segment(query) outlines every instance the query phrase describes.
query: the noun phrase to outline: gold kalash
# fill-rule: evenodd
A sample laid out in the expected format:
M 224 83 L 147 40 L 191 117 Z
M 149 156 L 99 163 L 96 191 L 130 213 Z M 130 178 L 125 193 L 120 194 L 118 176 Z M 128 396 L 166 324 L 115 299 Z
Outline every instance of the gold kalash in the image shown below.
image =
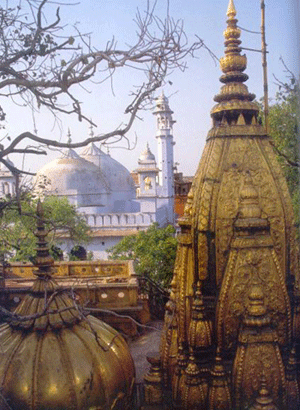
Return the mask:
M 171 392 L 167 408 L 182 409 L 224 410 L 261 409 L 299 409 L 299 374 L 297 370 L 296 350 L 299 354 L 300 331 L 299 320 L 299 281 L 298 256 L 292 207 L 286 182 L 272 148 L 271 139 L 259 121 L 259 108 L 244 82 L 249 78 L 244 72 L 247 65 L 246 55 L 241 55 L 240 30 L 237 26 L 235 4 L 230 0 L 227 12 L 227 27 L 225 31 L 225 55 L 220 61 L 223 74 L 220 79 L 223 84 L 220 92 L 215 98 L 216 103 L 211 112 L 213 127 L 209 132 L 203 154 L 189 194 L 184 216 L 179 223 L 181 228 L 170 298 L 166 308 L 165 324 L 161 344 L 160 358 L 162 373 L 152 371 L 152 378 L 146 375 L 146 400 L 160 401 L 159 389 Z M 155 374 L 162 379 L 162 384 L 155 383 Z

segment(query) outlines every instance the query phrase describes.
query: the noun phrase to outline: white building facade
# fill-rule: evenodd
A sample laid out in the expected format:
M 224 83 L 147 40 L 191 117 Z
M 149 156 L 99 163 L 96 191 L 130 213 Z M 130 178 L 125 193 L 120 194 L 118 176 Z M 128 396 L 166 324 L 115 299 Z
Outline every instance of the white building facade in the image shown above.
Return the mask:
M 12 196 L 15 195 L 17 179 L 16 175 L 13 174 L 4 164 L 0 163 L 0 198 L 8 196 Z M 7 163 L 13 166 L 13 164 L 9 159 L 5 159 Z
M 124 237 L 146 229 L 155 222 L 161 227 L 174 223 L 174 213 L 173 140 L 172 131 L 173 121 L 167 98 L 162 94 L 156 101 L 156 108 L 154 112 L 157 120 L 158 164 L 148 145 L 139 157 L 137 167 L 134 172 L 137 177 L 136 183 L 129 171 L 121 164 L 105 153 L 93 143 L 82 150 L 79 154 L 72 149 L 65 150 L 62 155 L 44 166 L 37 173 L 35 181 L 37 187 L 43 187 L 43 195 L 54 195 L 67 198 L 85 217 L 87 222 L 91 229 L 91 241 L 86 247 L 87 251 L 92 251 L 95 258 L 107 259 L 106 250 L 114 245 Z M 74 244 L 67 238 L 63 238 L 62 249 L 68 253 Z

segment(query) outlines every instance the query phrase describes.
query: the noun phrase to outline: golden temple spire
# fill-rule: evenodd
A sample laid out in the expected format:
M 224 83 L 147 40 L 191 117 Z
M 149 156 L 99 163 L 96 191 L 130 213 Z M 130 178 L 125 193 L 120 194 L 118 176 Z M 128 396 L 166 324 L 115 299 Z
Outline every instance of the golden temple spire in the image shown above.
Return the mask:
M 235 6 L 233 0 L 229 0 L 229 2 L 227 10 L 227 16 L 229 17 L 233 16 L 234 18 L 236 15 L 236 11 Z
M 233 408 L 237 410 L 248 409 L 258 395 L 260 399 L 257 404 L 262 404 L 268 395 L 269 402 L 274 405 L 266 408 L 276 410 L 275 404 L 278 404 L 280 409 L 286 409 L 286 393 L 285 389 L 286 383 L 285 378 L 284 367 L 279 346 L 277 332 L 272 326 L 271 319 L 265 301 L 265 296 L 261 285 L 254 285 L 250 291 L 248 298 L 249 302 L 240 332 L 238 338 L 238 344 L 235 357 L 233 364 L 232 377 L 234 404 Z M 261 410 L 262 408 L 258 406 L 250 409 Z M 259 389 L 259 382 L 263 381 L 263 386 Z M 250 370 L 255 368 L 255 376 Z
M 239 39 L 241 34 L 241 30 L 237 26 L 236 11 L 234 6 L 233 1 L 230 1 L 227 12 L 228 17 L 226 30 L 224 31 L 225 43 L 224 43 L 226 47 L 225 52 L 225 57 L 221 58 L 220 61 L 222 71 L 225 73 L 229 71 L 244 71 L 247 65 L 247 59 L 245 55 L 241 56 L 240 54 L 241 50 L 240 46 L 241 42 Z M 242 80 L 245 81 L 245 79 Z
M 294 226 L 293 212 L 287 186 L 271 145 L 271 139 L 260 122 L 258 105 L 245 84 L 248 77 L 246 73 L 247 60 L 242 48 L 234 0 L 229 0 L 226 19 L 224 56 L 220 61 L 222 71 L 220 92 L 215 98 L 216 103 L 211 112 L 213 126 L 208 133 L 207 140 L 184 210 L 184 216 L 178 221 L 181 231 L 178 240 L 174 277 L 177 291 L 172 293 L 172 311 L 167 310 L 162 345 L 163 371 L 167 374 L 175 408 L 186 408 L 187 398 L 192 409 L 192 395 L 201 392 L 195 388 L 185 389 L 185 378 L 191 373 L 194 358 L 203 379 L 210 387 L 205 409 L 209 410 L 250 409 L 257 410 L 266 398 L 265 391 L 260 388 L 261 376 L 264 371 L 267 379 L 268 399 L 279 409 L 299 408 L 298 384 L 300 375 L 294 372 L 292 356 L 288 367 L 288 352 L 291 347 L 293 318 L 295 340 L 300 341 L 300 315 L 298 287 L 293 287 L 294 282 L 299 284 L 298 251 Z M 192 351 L 193 356 L 186 371 L 187 354 Z M 288 392 L 289 408 L 285 404 L 286 392 Z M 200 280 L 201 289 L 193 289 Z M 171 328 L 171 324 L 176 322 L 177 328 Z M 196 382 L 196 377 L 186 380 Z
M 49 250 L 46 239 L 48 232 L 45 228 L 44 212 L 42 203 L 39 198 L 37 205 L 37 228 L 35 232 L 35 235 L 37 239 L 37 246 L 36 251 L 35 264 L 38 269 L 35 273 L 36 276 L 41 277 L 51 277 L 54 270 L 54 258 L 50 255 Z
M 66 292 L 60 292 L 57 283 L 52 279 L 52 275 L 55 271 L 53 258 L 50 254 L 47 239 L 48 232 L 45 226 L 44 212 L 42 202 L 39 200 L 37 204 L 37 227 L 35 233 L 37 240 L 35 263 L 36 269 L 35 274 L 36 278 L 30 291 L 18 306 L 15 312 L 19 317 L 30 316 L 29 320 L 17 319 L 12 322 L 12 326 L 15 327 L 35 331 L 45 331 L 48 329 L 60 329 L 80 321 L 82 318 L 81 314 L 75 306 L 73 301 Z
M 247 60 L 246 56 L 241 54 L 241 39 L 240 41 L 241 31 L 237 26 L 236 11 L 233 0 L 230 0 L 227 11 L 227 27 L 224 32 L 225 42 L 225 53 L 224 57 L 220 58 L 220 67 L 224 74 L 221 76 L 220 81 L 226 85 L 222 85 L 221 92 L 213 99 L 219 103 L 212 109 L 211 115 L 214 121 L 214 126 L 222 125 L 224 129 L 226 126 L 237 125 L 243 126 L 255 124 L 258 112 L 258 107 L 256 103 L 252 102 L 255 98 L 254 94 L 249 93 L 247 86 L 243 84 L 248 79 L 248 75 L 244 73 L 247 66 Z

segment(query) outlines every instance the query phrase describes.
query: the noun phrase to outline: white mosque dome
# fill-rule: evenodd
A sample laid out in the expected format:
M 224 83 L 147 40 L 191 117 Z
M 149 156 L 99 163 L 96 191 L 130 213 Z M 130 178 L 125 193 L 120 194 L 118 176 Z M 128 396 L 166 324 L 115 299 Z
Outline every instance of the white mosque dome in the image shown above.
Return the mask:
M 68 149 L 63 155 L 47 164 L 37 172 L 36 181 L 36 185 L 43 183 L 43 190 L 50 194 L 68 197 L 69 201 L 79 207 L 94 206 L 106 207 L 108 200 L 108 196 L 110 193 L 110 184 L 99 168 L 90 162 L 82 158 L 72 149 Z
M 99 148 L 93 143 L 90 143 L 81 153 L 81 157 L 97 166 L 101 171 L 101 172 L 109 182 L 112 192 L 117 192 L 125 194 L 126 199 L 132 199 L 134 196 L 135 188 L 134 181 L 130 173 L 124 166 L 114 159 L 108 154 L 106 154 Z
M 140 163 L 138 164 L 146 164 L 151 163 L 152 165 L 155 161 L 155 157 L 153 153 L 151 151 L 148 144 L 145 150 L 140 154 L 138 162 Z

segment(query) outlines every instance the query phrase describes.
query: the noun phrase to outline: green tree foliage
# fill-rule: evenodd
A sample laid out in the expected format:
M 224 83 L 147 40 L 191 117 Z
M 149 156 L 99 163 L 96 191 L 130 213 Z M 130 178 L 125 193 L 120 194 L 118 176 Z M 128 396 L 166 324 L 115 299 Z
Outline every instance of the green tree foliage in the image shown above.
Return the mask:
M 269 132 L 273 139 L 275 149 L 287 181 L 293 204 L 296 218 L 296 222 L 299 227 L 300 220 L 299 216 L 300 208 L 299 181 L 299 111 L 300 107 L 299 102 L 299 81 L 289 72 L 290 76 L 286 83 L 278 82 L 279 90 L 276 96 L 275 103 L 269 107 Z
M 6 259 L 10 259 L 16 261 L 24 261 L 33 260 L 35 254 L 36 240 L 34 233 L 36 229 L 36 207 L 37 201 L 32 199 L 30 195 L 26 193 L 20 201 L 11 201 L 9 206 L 3 208 L 0 220 L 1 237 L 0 250 L 0 255 L 5 255 Z M 61 231 L 68 234 L 71 240 L 77 245 L 88 242 L 89 238 L 88 234 L 89 228 L 82 215 L 77 212 L 75 207 L 68 202 L 67 198 L 59 198 L 54 196 L 50 196 L 45 198 L 43 205 L 46 227 L 49 232 L 47 238 L 49 245 L 53 250 L 53 256 L 59 258 L 59 253 L 57 248 L 60 244 L 59 235 Z
M 170 225 L 164 228 L 158 228 L 158 224 L 154 224 L 145 231 L 141 231 L 136 235 L 125 237 L 117 244 L 108 250 L 109 255 L 109 259 L 117 259 L 126 260 L 130 259 L 134 260 L 135 269 L 137 274 L 146 275 L 158 282 L 164 286 L 168 286 L 172 277 L 174 266 L 176 253 L 177 241 L 175 237 L 175 229 Z

